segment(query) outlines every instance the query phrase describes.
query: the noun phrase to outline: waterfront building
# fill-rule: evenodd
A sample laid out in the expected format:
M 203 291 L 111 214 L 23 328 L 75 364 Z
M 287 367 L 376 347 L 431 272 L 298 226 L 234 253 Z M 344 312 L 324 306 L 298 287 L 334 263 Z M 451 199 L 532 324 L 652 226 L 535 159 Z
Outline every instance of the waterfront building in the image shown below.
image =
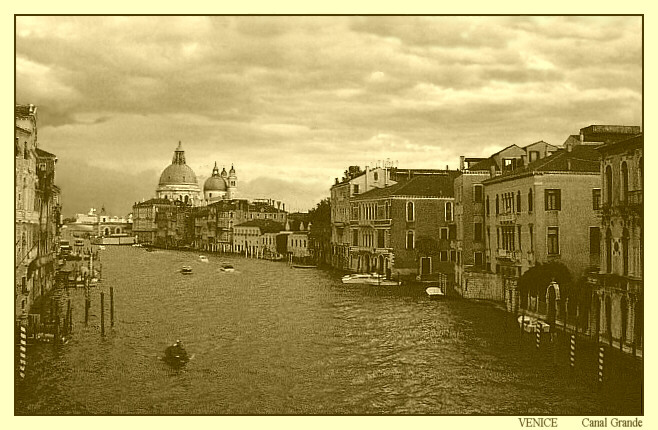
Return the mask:
M 411 178 L 384 188 L 378 188 L 353 197 L 351 201 L 350 220 L 350 242 L 347 267 L 352 271 L 361 272 L 377 271 L 395 277 L 418 277 L 423 280 L 439 274 L 452 275 L 453 271 L 451 262 L 456 258 L 456 226 L 454 220 L 454 194 L 453 182 L 458 172 L 445 170 L 441 174 L 421 175 L 415 176 L 411 172 Z
M 156 218 L 156 214 L 161 210 L 166 210 L 174 206 L 174 202 L 168 199 L 162 198 L 153 198 L 148 200 L 133 204 L 133 223 L 132 230 L 139 243 L 154 244 L 158 235 L 158 226 Z
M 342 180 L 335 179 L 335 183 L 330 190 L 331 218 L 331 244 L 332 252 L 331 259 L 333 267 L 344 269 L 349 268 L 349 251 L 351 240 L 350 218 L 352 197 L 369 191 L 375 188 L 382 188 L 397 183 L 391 180 L 391 172 L 392 164 L 384 162 L 384 167 L 377 167 L 371 170 L 367 165 L 364 171 L 358 166 L 350 166 L 344 173 Z
M 272 241 L 273 237 L 284 229 L 283 224 L 269 219 L 257 219 L 248 221 L 235 225 L 233 229 L 233 251 L 239 253 L 246 253 L 250 256 L 260 256 L 264 255 L 266 249 L 271 253 L 274 246 L 274 252 L 276 252 L 276 239 Z
M 623 348 L 643 350 L 643 322 L 644 318 L 643 291 L 643 255 L 644 249 L 643 236 L 644 232 L 643 217 L 643 136 L 639 131 L 639 127 L 630 128 L 629 133 L 638 133 L 623 140 L 610 135 L 612 130 L 609 128 L 595 131 L 605 132 L 609 141 L 597 148 L 601 156 L 599 181 L 601 190 L 597 199 L 602 203 L 602 214 L 600 252 L 600 269 L 598 275 L 589 277 L 589 281 L 595 293 L 594 310 L 595 333 L 611 344 Z
M 96 236 L 100 243 L 110 243 L 114 242 L 109 238 L 116 238 L 123 237 L 127 238 L 132 237 L 132 213 L 124 217 L 108 215 L 103 207 L 99 213 L 95 208 L 91 208 L 88 212 L 83 214 L 79 213 L 74 215 L 74 222 L 68 223 L 64 226 L 68 236 L 83 237 Z M 120 243 L 128 243 L 126 240 Z M 102 241 L 107 238 L 106 242 Z
M 37 107 L 33 105 L 15 105 L 15 295 L 15 317 L 17 321 L 23 321 L 36 312 L 40 301 L 54 286 L 56 267 L 56 253 L 61 223 L 60 190 L 55 184 L 55 168 L 57 157 L 39 147 L 37 128 Z
M 170 205 L 158 206 L 155 210 L 155 219 L 156 229 L 155 238 L 153 244 L 160 247 L 167 248 L 172 248 L 188 246 L 192 244 L 194 237 L 194 230 L 192 214 L 193 208 L 178 201 Z

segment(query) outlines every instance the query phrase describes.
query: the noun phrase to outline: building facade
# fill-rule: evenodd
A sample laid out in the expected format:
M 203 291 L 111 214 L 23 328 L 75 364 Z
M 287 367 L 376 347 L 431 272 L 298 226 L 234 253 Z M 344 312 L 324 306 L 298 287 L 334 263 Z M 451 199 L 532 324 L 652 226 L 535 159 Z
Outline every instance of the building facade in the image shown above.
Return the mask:
M 602 192 L 601 254 L 599 275 L 589 278 L 595 293 L 595 332 L 612 345 L 635 350 L 643 350 L 644 307 L 643 282 L 644 225 L 643 220 L 643 135 L 639 134 L 625 140 L 615 139 L 597 148 L 601 154 L 600 175 L 600 185 Z
M 34 305 L 53 288 L 56 274 L 56 253 L 61 223 L 60 190 L 55 184 L 55 174 L 56 156 L 39 148 L 37 128 L 37 107 L 33 105 L 15 105 L 15 291 L 15 317 L 17 321 L 25 321 L 33 310 Z

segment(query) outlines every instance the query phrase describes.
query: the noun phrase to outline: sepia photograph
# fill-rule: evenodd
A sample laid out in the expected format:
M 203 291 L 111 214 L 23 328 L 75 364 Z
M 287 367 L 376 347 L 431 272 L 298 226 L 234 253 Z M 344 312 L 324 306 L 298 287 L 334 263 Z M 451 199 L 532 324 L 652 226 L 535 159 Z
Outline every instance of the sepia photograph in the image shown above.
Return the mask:
M 15 15 L 14 22 L 14 416 L 387 416 L 504 417 L 515 427 L 642 427 L 645 413 L 644 332 L 644 15 Z

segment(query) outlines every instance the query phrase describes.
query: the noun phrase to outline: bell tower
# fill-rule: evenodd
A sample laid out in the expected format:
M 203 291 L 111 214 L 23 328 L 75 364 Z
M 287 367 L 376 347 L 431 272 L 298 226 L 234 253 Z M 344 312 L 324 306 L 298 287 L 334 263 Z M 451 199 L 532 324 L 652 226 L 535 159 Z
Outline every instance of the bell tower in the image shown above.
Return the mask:
M 236 198 L 237 192 L 237 178 L 235 169 L 233 165 L 232 165 L 230 170 L 228 174 L 227 183 L 227 189 L 228 199 L 232 199 Z

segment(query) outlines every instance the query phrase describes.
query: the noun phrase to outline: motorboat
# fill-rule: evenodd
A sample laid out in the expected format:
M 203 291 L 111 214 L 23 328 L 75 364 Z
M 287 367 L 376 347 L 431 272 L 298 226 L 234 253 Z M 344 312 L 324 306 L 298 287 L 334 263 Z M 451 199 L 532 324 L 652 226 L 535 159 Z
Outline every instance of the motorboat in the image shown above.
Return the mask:
M 165 361 L 172 366 L 179 367 L 184 365 L 191 359 L 187 352 L 182 345 L 178 342 L 174 343 L 176 344 L 170 346 L 165 349 L 165 353 L 164 360 Z
M 99 245 L 99 248 L 97 249 L 101 250 L 105 250 L 105 246 L 103 245 Z
M 391 286 L 398 286 L 400 282 L 393 280 L 387 279 L 385 275 L 373 273 L 367 274 L 349 274 L 342 277 L 341 280 L 343 284 L 364 284 L 368 285 Z
M 133 245 L 132 243 L 132 247 L 142 247 L 142 244 L 138 243 L 134 243 Z
M 192 267 L 190 266 L 183 266 L 181 269 L 181 273 L 184 274 L 192 274 Z
M 208 263 L 209 261 L 207 257 L 203 255 L 200 255 L 199 258 L 201 262 Z
M 438 287 L 434 286 L 436 287 L 429 287 L 425 290 L 430 299 L 438 299 L 443 298 L 446 296 L 442 288 Z
M 220 269 L 221 271 L 226 272 L 234 272 L 235 269 L 234 268 L 231 264 L 225 263 L 223 263 Z
M 518 321 L 520 327 L 522 327 L 524 331 L 531 333 L 535 332 L 539 329 L 544 332 L 550 332 L 550 324 L 549 324 L 534 317 L 523 315 L 518 317 L 517 321 Z

